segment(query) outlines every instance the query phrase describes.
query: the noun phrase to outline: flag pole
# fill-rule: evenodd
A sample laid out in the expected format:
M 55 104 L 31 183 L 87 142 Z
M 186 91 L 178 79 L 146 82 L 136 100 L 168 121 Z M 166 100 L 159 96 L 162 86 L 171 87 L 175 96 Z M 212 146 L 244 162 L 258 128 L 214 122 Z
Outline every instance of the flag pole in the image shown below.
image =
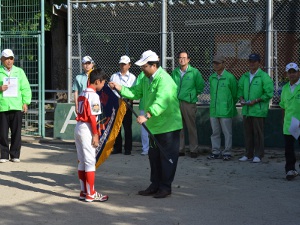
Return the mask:
M 151 132 L 148 128 L 145 123 L 140 124 L 143 126 L 149 135 L 150 137 L 155 143 L 158 147 L 161 152 L 168 161 L 173 164 L 173 160 L 167 156 L 167 154 L 162 146 Z M 121 99 L 125 102 L 126 105 L 135 116 L 137 118 L 138 118 L 138 114 L 134 111 L 131 105 L 125 100 L 117 89 L 114 89 L 119 95 Z

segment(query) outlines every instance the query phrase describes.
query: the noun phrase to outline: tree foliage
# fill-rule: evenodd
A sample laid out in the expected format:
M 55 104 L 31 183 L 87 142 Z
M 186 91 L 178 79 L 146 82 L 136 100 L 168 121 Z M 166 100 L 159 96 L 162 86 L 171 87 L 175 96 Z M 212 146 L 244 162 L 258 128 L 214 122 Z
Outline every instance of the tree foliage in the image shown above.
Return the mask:
M 52 16 L 52 10 L 53 4 L 61 5 L 62 4 L 67 4 L 67 0 L 46 0 L 45 3 L 45 29 L 46 31 L 50 31 L 53 24 L 55 22 Z

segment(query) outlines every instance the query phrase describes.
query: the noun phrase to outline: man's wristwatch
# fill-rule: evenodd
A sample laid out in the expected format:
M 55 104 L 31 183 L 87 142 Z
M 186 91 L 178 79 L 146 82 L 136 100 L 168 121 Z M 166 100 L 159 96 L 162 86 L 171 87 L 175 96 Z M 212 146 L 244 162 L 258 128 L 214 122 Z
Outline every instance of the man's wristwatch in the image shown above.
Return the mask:
M 143 116 L 148 120 L 149 118 L 147 114 L 147 113 Z

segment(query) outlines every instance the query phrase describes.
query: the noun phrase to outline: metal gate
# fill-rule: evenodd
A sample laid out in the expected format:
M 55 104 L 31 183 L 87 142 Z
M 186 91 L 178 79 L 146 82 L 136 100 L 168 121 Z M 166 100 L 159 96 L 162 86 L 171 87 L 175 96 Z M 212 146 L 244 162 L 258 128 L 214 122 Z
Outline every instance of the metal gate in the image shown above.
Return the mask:
M 28 108 L 28 113 L 23 116 L 22 131 L 22 135 L 39 136 L 44 136 L 44 100 L 44 72 L 43 68 L 44 62 L 43 52 L 44 42 L 43 25 L 44 15 L 43 8 L 44 2 L 41 0 L 13 0 L 0 0 L 0 13 L 1 17 L 0 34 L 0 47 L 1 51 L 7 48 L 12 49 L 15 55 L 15 61 L 14 65 L 22 68 L 27 76 L 32 90 L 32 101 Z

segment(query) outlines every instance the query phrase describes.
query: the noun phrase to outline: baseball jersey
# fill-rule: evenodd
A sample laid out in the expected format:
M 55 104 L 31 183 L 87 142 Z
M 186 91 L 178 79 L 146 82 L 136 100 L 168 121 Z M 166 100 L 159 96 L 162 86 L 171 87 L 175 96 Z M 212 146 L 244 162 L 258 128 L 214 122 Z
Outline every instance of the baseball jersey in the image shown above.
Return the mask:
M 90 86 L 82 92 L 78 98 L 78 113 L 76 119 L 77 121 L 86 122 L 91 124 L 92 133 L 94 134 L 98 134 L 97 127 L 97 116 L 101 113 L 101 109 L 100 96 L 97 94 L 95 89 Z

